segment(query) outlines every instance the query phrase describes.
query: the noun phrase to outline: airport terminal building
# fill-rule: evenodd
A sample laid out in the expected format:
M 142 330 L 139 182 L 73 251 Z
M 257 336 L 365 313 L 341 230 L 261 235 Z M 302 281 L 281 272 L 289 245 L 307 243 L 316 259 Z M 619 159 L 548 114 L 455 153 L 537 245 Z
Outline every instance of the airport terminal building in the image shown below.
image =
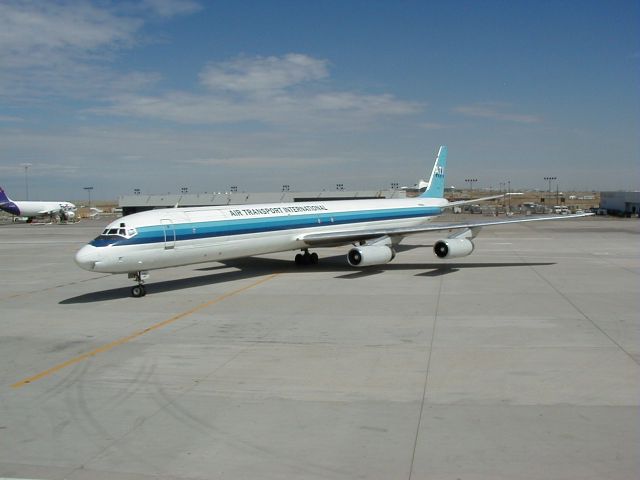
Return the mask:
M 399 189 L 383 190 L 346 191 L 342 190 L 311 192 L 266 192 L 262 193 L 240 192 L 180 194 L 145 195 L 141 194 L 127 195 L 119 198 L 119 206 L 122 210 L 123 215 L 159 208 L 168 208 L 176 206 L 183 207 L 196 207 L 216 205 L 231 205 L 320 201 L 366 199 L 378 199 L 405 198 L 412 195 L 410 191 Z
M 605 209 L 610 214 L 626 216 L 634 216 L 640 214 L 640 191 L 611 191 L 607 192 L 601 192 L 600 203 L 600 208 Z

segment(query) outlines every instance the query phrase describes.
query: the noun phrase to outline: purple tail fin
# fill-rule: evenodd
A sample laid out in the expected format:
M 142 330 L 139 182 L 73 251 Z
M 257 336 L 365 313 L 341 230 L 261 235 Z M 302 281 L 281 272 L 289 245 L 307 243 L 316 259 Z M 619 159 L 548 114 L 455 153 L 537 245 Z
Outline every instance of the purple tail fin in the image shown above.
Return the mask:
M 0 187 L 0 203 L 11 202 L 11 201 L 7 196 L 4 191 L 2 187 Z
M 7 197 L 3 189 L 0 186 L 0 210 L 3 210 L 11 214 L 16 216 L 20 216 L 21 214 L 19 207 L 12 201 Z

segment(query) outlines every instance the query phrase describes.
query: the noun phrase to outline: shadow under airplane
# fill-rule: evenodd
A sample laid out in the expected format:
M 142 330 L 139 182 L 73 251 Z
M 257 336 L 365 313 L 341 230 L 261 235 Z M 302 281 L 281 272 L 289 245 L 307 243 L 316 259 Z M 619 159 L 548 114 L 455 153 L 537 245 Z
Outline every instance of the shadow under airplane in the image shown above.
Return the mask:
M 384 273 L 386 271 L 397 271 L 420 270 L 415 276 L 435 277 L 454 273 L 460 270 L 479 268 L 500 268 L 555 265 L 555 262 L 519 262 L 431 263 L 399 263 L 393 262 L 379 266 L 367 267 L 357 270 L 345 263 L 344 255 L 322 257 L 318 265 L 299 266 L 290 260 L 261 257 L 249 257 L 221 262 L 213 266 L 195 269 L 200 272 L 216 272 L 211 274 L 150 283 L 149 295 L 203 286 L 214 283 L 221 283 L 277 273 L 288 274 L 315 272 L 329 272 L 342 273 L 333 278 L 340 279 L 356 279 Z M 60 301 L 59 304 L 73 304 L 88 303 L 124 299 L 129 298 L 129 286 L 87 293 Z M 405 246 L 404 250 L 418 247 Z M 234 268 L 237 270 L 227 271 L 226 268 Z

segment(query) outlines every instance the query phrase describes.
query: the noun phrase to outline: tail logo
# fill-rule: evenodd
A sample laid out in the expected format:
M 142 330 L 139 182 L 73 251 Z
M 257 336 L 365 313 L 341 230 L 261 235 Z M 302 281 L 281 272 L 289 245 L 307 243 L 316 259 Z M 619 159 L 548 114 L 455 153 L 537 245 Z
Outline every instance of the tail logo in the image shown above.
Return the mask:
M 442 166 L 436 165 L 435 167 L 434 165 L 433 175 L 436 176 L 444 176 L 444 169 Z

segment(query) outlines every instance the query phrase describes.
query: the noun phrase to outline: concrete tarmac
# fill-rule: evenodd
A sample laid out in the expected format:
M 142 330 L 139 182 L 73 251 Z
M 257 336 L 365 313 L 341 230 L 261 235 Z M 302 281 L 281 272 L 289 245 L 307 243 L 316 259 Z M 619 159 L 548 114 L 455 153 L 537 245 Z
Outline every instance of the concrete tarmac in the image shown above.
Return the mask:
M 263 256 L 225 264 L 213 263 L 151 272 L 146 298 L 130 298 L 127 276 L 94 274 L 75 267 L 73 253 L 98 233 L 108 221 L 92 220 L 73 225 L 3 225 L 0 234 L 0 477 L 43 479 L 375 479 L 640 479 L 640 281 L 640 221 L 595 218 L 487 228 L 480 233 L 472 256 L 442 262 L 426 247 L 438 238 L 424 235 L 406 238 L 403 249 L 390 264 L 360 271 L 345 266 L 347 248 L 317 249 L 322 264 L 299 269 L 292 263 L 293 252 Z

